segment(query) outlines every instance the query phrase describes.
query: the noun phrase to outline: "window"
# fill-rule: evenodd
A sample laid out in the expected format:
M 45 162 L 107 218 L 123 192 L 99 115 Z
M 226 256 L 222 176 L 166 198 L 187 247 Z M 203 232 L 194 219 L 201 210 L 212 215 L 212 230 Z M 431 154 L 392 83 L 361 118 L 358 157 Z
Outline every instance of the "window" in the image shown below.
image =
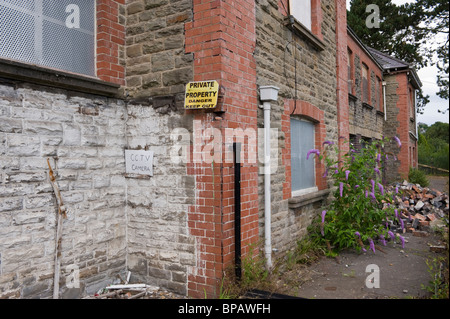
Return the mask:
M 303 1 L 295 0 L 290 0 L 289 4 L 290 8 L 290 13 L 301 23 L 309 30 L 313 29 L 312 28 L 312 20 L 311 13 L 312 11 L 311 0 L 301 0 Z
M 415 105 L 414 96 L 414 92 L 410 87 L 409 90 L 409 97 L 408 101 L 410 112 L 410 118 L 413 119 L 415 118 Z
M 317 190 L 315 179 L 315 162 L 314 155 L 310 155 L 309 161 L 306 159 L 308 151 L 315 148 L 315 127 L 314 123 L 302 120 L 295 119 L 291 119 L 291 167 L 292 189 L 293 196 L 296 196 L 305 193 Z
M 348 73 L 348 91 L 350 94 L 354 94 L 353 91 L 353 83 L 354 79 L 352 69 L 352 61 L 353 55 L 351 50 L 349 48 L 347 51 Z
M 382 112 L 384 112 L 382 94 L 382 82 L 381 80 L 377 75 L 376 80 L 376 93 L 375 91 L 376 97 L 376 109 Z
M 368 77 L 369 71 L 368 67 L 364 64 L 362 66 L 362 96 L 362 101 L 365 103 L 369 103 L 370 96 L 369 95 L 369 84 Z
M 91 76 L 95 76 L 95 0 L 0 0 L 0 57 L 17 60 L 27 63 L 40 65 Z

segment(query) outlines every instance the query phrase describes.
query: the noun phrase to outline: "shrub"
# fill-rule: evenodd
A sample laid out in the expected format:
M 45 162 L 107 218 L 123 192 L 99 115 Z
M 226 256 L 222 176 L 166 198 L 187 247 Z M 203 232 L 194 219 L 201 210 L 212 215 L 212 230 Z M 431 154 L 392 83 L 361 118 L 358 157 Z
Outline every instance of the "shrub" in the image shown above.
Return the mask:
M 427 187 L 429 186 L 429 182 L 424 172 L 418 169 L 410 168 L 409 175 L 408 173 L 408 178 L 409 182 L 414 184 L 418 184 L 423 187 Z
M 366 251 L 367 243 L 371 250 L 375 252 L 374 240 L 386 245 L 386 240 L 390 238 L 395 241 L 397 237 L 389 230 L 388 220 L 395 220 L 403 227 L 403 222 L 393 203 L 393 194 L 387 192 L 382 180 L 382 171 L 387 160 L 395 160 L 394 156 L 385 152 L 385 143 L 396 143 L 401 148 L 401 141 L 395 136 L 395 141 L 385 140 L 375 142 L 367 145 L 361 150 L 350 149 L 341 162 L 328 156 L 330 146 L 334 147 L 337 154 L 341 151 L 331 142 L 325 142 L 323 151 L 313 150 L 308 152 L 307 159 L 315 152 L 319 161 L 325 160 L 326 166 L 326 172 L 323 177 L 329 176 L 333 178 L 335 188 L 334 199 L 327 209 L 323 211 L 320 217 L 318 229 L 320 233 L 319 237 L 324 244 L 335 249 L 329 253 L 334 254 L 343 249 L 350 248 Z M 404 246 L 404 237 L 398 237 Z

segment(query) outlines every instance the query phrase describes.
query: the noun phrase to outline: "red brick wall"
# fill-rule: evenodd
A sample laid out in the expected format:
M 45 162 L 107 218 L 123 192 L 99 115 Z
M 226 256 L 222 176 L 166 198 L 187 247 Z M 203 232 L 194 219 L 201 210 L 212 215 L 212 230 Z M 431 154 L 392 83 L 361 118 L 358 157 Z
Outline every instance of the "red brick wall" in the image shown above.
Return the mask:
M 225 128 L 257 129 L 257 106 L 256 67 L 253 54 L 256 42 L 255 27 L 255 2 L 250 0 L 238 1 L 226 0 L 220 1 L 196 0 L 193 7 L 194 15 L 193 21 L 185 24 L 186 40 L 186 53 L 194 53 L 194 81 L 217 80 L 221 87 L 218 110 L 225 113 L 206 113 L 202 111 L 188 111 L 194 115 L 194 119 L 200 121 L 202 130 L 215 127 L 225 137 Z M 195 236 L 197 249 L 197 265 L 192 268 L 188 276 L 188 293 L 190 297 L 203 298 L 205 291 L 208 296 L 217 296 L 224 271 L 234 266 L 234 172 L 232 163 L 225 163 L 225 145 L 223 141 L 222 163 L 193 163 L 188 172 L 196 176 L 196 204 L 190 208 L 188 225 L 191 235 Z M 258 163 L 243 163 L 241 170 L 242 177 L 241 188 L 241 236 L 243 257 L 249 250 L 249 244 L 257 242 L 259 238 L 258 229 Z
M 125 67 L 120 61 L 119 53 L 125 44 L 125 25 L 119 22 L 119 6 L 124 5 L 126 0 L 97 0 L 97 33 L 96 42 L 97 46 L 96 51 L 97 77 L 102 80 L 122 85 L 125 85 Z
M 397 105 L 396 105 L 399 111 L 397 118 L 399 124 L 397 128 L 397 137 L 401 140 L 402 144 L 400 151 L 397 156 L 397 157 L 400 162 L 400 166 L 398 170 L 401 178 L 406 179 L 408 176 L 411 158 L 409 150 L 413 145 L 410 143 L 409 128 L 410 117 L 409 115 L 408 90 L 408 78 L 406 73 L 400 73 L 396 75 L 396 80 L 398 84 L 397 91 L 396 91 L 398 98 Z

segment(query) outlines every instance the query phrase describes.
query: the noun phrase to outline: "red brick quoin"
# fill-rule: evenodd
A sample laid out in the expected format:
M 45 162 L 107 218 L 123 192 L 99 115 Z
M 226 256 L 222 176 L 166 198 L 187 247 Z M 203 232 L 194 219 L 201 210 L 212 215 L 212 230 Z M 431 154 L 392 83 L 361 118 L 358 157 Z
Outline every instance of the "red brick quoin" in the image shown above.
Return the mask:
M 97 19 L 96 54 L 97 77 L 102 80 L 122 85 L 125 85 L 125 69 L 119 60 L 119 54 L 121 47 L 125 45 L 125 26 L 119 22 L 119 7 L 125 4 L 125 0 L 97 0 L 96 15 Z
M 257 106 L 256 65 L 253 54 L 256 43 L 256 31 L 255 2 L 250 0 L 237 1 L 231 0 L 193 0 L 193 21 L 185 24 L 185 38 L 186 53 L 194 53 L 194 81 L 216 80 L 220 83 L 221 91 L 218 106 L 215 113 L 203 111 L 188 111 L 199 124 L 201 132 L 215 129 L 222 134 L 222 161 L 210 163 L 194 161 L 188 168 L 188 173 L 195 176 L 196 191 L 195 204 L 190 208 L 188 216 L 188 225 L 190 233 L 196 239 L 196 264 L 188 270 L 188 296 L 196 298 L 213 297 L 218 297 L 221 281 L 225 272 L 234 266 L 234 165 L 225 161 L 226 148 L 232 140 L 225 145 L 225 129 L 251 129 L 257 131 Z M 247 161 L 241 164 L 241 237 L 242 257 L 249 253 L 250 244 L 258 242 L 258 163 L 251 163 Z M 193 154 L 194 158 L 201 149 L 194 143 L 197 147 Z M 243 152 L 248 154 L 248 145 L 244 144 Z M 201 144 L 209 143 L 194 136 Z

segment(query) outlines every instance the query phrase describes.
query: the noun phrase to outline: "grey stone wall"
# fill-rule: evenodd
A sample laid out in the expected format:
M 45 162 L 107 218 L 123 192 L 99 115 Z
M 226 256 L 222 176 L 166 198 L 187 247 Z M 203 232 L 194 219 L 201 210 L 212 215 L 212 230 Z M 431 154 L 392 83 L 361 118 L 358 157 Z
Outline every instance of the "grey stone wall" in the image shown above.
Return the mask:
M 141 281 L 165 287 L 182 294 L 187 293 L 187 268 L 195 266 L 195 244 L 189 234 L 187 222 L 188 211 L 194 200 L 195 179 L 187 174 L 186 164 L 175 164 L 170 156 L 173 144 L 170 133 L 178 127 L 192 132 L 192 116 L 184 114 L 183 106 L 185 85 L 193 79 L 193 55 L 184 53 L 184 24 L 192 19 L 192 1 L 188 0 L 130 1 L 126 4 L 127 29 L 125 57 L 127 86 L 120 89 L 125 99 L 114 99 L 4 80 L 0 84 L 0 296 L 8 298 L 51 298 L 53 291 L 53 275 L 55 244 L 56 202 L 48 176 L 47 157 L 55 170 L 65 205 L 69 212 L 63 226 L 61 296 L 73 298 L 96 292 L 130 269 L 133 282 Z M 136 178 L 125 175 L 124 149 L 147 149 L 154 152 L 154 176 L 149 178 Z M 80 288 L 69 290 L 64 281 L 74 265 L 80 271 Z
M 171 138 L 171 133 L 177 128 L 189 128 L 192 124 L 189 117 L 183 117 L 172 112 L 168 115 L 160 115 L 152 106 L 128 104 L 127 136 L 128 149 L 147 149 L 154 152 L 154 176 L 147 179 L 136 179 L 130 178 L 126 180 L 127 190 L 127 203 L 128 267 L 131 272 L 133 280 L 165 287 L 181 294 L 187 294 L 187 278 L 188 266 L 195 266 L 195 242 L 189 233 L 188 224 L 188 218 L 189 206 L 194 204 L 195 196 L 195 183 L 194 176 L 188 176 L 186 172 L 186 165 L 173 163 L 170 154 L 174 142 Z
M 278 104 L 272 102 L 271 119 L 271 127 L 277 129 L 279 133 L 278 148 L 278 160 L 277 171 L 271 176 L 272 206 L 272 246 L 280 252 L 285 251 L 295 246 L 297 240 L 305 234 L 305 230 L 317 212 L 318 216 L 321 212 L 311 205 L 296 209 L 289 209 L 288 200 L 283 199 L 283 185 L 286 181 L 286 171 L 282 161 L 282 150 L 291 146 L 286 144 L 285 136 L 281 128 L 281 118 L 284 113 L 284 100 L 289 99 L 296 99 L 306 101 L 319 108 L 325 112 L 326 138 L 331 141 L 338 141 L 336 94 L 336 55 L 335 14 L 334 1 L 322 1 L 323 19 L 322 27 L 324 50 L 319 52 L 304 38 L 293 34 L 289 29 L 284 26 L 284 18 L 276 1 L 256 0 L 257 30 L 257 46 L 255 50 L 255 56 L 257 63 L 257 85 L 274 85 L 280 88 Z M 260 175 L 259 182 L 260 236 L 264 238 L 264 176 Z M 263 128 L 263 110 L 258 111 L 258 126 Z M 294 89 L 295 83 L 295 57 L 297 61 L 297 93 Z
M 63 222 L 62 251 L 61 296 L 74 298 L 85 293 L 93 293 L 126 269 L 126 243 L 125 206 L 126 190 L 123 174 L 124 170 L 125 125 L 126 107 L 122 100 L 79 94 L 73 92 L 5 81 L 0 84 L 0 282 L 0 296 L 8 298 L 52 297 L 53 285 L 57 204 L 48 175 L 47 159 L 50 158 L 68 215 Z M 80 288 L 68 289 L 66 282 L 72 266 L 79 270 Z
M 186 83 L 193 79 L 193 54 L 185 54 L 184 47 L 184 26 L 185 22 L 191 21 L 193 17 L 191 0 L 158 0 L 154 1 L 138 0 L 127 0 L 126 60 L 127 66 L 127 92 L 131 98 L 172 95 L 184 92 Z
M 126 47 L 128 114 L 126 139 L 129 149 L 147 149 L 155 152 L 154 176 L 148 179 L 127 179 L 127 200 L 128 266 L 132 273 L 132 279 L 169 288 L 181 294 L 187 294 L 187 279 L 188 267 L 195 266 L 195 243 L 189 233 L 188 224 L 188 216 L 189 206 L 194 204 L 195 196 L 194 192 L 195 184 L 194 176 L 188 176 L 186 164 L 174 164 L 169 155 L 174 142 L 170 134 L 177 128 L 185 129 L 192 133 L 193 117 L 185 113 L 183 108 L 185 87 L 188 82 L 193 80 L 193 54 L 186 54 L 184 48 L 185 41 L 184 24 L 193 19 L 192 0 L 159 0 L 155 1 L 129 0 L 127 4 L 127 20 Z

